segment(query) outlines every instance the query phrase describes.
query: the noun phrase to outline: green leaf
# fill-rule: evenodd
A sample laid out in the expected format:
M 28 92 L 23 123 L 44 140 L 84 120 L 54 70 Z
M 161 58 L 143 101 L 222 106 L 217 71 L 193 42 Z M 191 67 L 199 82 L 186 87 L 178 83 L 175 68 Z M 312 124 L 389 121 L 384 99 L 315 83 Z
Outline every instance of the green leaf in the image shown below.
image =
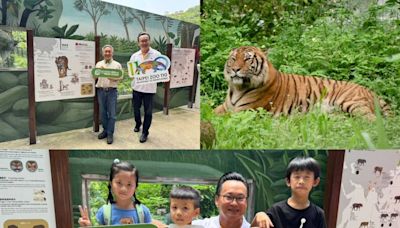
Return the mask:
M 78 24 L 71 26 L 68 30 L 65 35 L 66 37 L 70 37 L 73 33 L 75 33 L 79 26 Z
M 172 39 L 176 38 L 175 37 L 175 34 L 172 32 L 168 32 L 168 36 Z

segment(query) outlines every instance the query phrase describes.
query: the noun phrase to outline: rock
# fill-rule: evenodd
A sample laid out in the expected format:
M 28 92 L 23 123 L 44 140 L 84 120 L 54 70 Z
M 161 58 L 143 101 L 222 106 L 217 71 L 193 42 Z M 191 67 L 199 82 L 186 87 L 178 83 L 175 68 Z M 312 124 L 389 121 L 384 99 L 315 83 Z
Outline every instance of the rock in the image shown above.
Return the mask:
M 19 74 L 18 77 L 18 84 L 22 85 L 26 85 L 27 87 L 28 83 L 28 74 L 27 72 L 23 72 Z
M 72 123 L 78 121 L 84 120 L 88 120 L 89 121 L 93 119 L 92 117 L 93 115 L 93 111 L 89 109 L 73 109 L 65 108 L 65 111 L 60 114 L 53 122 L 52 120 L 52 124 L 57 125 L 67 123 Z
M 13 73 L 9 72 L 0 72 L 0 89 L 4 91 L 10 89 L 14 87 L 18 84 L 18 78 Z
M 216 141 L 216 135 L 215 130 L 210 121 L 201 121 L 200 126 L 201 133 L 200 140 L 200 144 L 202 149 L 212 149 L 214 144 Z
M 19 138 L 28 137 L 29 135 L 29 119 L 26 115 L 26 117 L 20 117 L 16 116 L 12 113 L 7 113 L 4 117 L 4 121 L 18 131 L 21 137 Z
M 0 135 L 0 142 L 8 141 L 21 138 L 24 136 L 19 133 L 19 132 L 10 125 L 1 119 L 0 120 L 0 130 L 1 128 Z
M 45 123 L 50 123 L 56 119 L 58 118 L 58 117 L 64 110 L 63 104 L 59 101 L 50 101 L 46 102 L 41 102 L 37 103 L 36 110 L 36 118 L 38 122 Z
M 17 101 L 28 97 L 28 88 L 29 87 L 20 85 L 5 91 L 0 94 L 0 114 L 5 112 L 11 108 L 14 104 Z
M 13 104 L 12 111 L 15 116 L 23 116 L 27 117 L 29 114 L 29 100 L 26 98 L 19 100 Z

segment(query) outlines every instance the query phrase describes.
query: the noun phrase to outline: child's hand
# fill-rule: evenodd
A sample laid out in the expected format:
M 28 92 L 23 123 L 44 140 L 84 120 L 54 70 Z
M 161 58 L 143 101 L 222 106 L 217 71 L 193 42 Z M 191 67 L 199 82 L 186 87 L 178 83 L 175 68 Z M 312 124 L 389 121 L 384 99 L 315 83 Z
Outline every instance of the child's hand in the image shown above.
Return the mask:
M 252 222 L 251 227 L 268 228 L 274 227 L 274 226 L 268 215 L 264 212 L 258 212 L 255 216 Z
M 80 206 L 79 204 L 80 215 L 82 216 L 78 219 L 78 223 L 79 223 L 81 227 L 92 226 L 92 225 L 89 219 L 87 207 L 82 208 L 81 204 Z

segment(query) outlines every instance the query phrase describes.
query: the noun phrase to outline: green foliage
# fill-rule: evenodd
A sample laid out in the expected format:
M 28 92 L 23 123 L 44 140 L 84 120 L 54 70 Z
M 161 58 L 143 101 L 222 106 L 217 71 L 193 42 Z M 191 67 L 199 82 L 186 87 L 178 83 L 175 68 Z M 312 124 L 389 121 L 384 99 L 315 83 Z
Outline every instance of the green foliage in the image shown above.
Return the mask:
M 50 14 L 56 11 L 53 9 L 49 9 L 47 5 L 42 6 L 42 4 L 38 10 L 38 13 L 37 14 L 38 18 L 43 20 L 43 22 L 45 22 L 49 19 L 53 18 L 54 17 Z M 46 3 L 48 2 L 50 1 L 46 1 Z M 52 4 L 51 1 L 50 3 Z
M 175 19 L 184 21 L 199 25 L 200 25 L 200 7 L 199 5 L 190 8 L 185 11 L 181 11 L 167 14 L 165 15 L 167 16 Z
M 157 50 L 161 53 L 165 55 L 166 55 L 167 49 L 167 39 L 166 41 L 165 37 L 159 36 L 158 39 L 154 39 L 154 41 L 152 43 L 152 48 L 156 49 Z
M 295 114 L 288 116 L 272 117 L 270 113 L 261 108 L 256 111 L 246 111 L 234 114 L 228 114 L 221 116 L 216 116 L 213 114 L 209 104 L 203 102 L 201 110 L 202 120 L 210 120 L 216 131 L 216 143 L 213 149 L 261 149 L 265 148 L 278 149 L 291 149 L 324 148 L 336 149 L 351 148 L 398 148 L 400 145 L 400 127 L 398 123 L 400 122 L 400 116 L 392 117 L 385 120 L 381 117 L 376 121 L 372 123 L 360 117 L 350 117 L 346 114 L 342 113 L 327 114 L 317 109 L 312 110 L 307 114 Z
M 68 24 L 67 24 L 62 27 L 55 26 L 53 27 L 52 28 L 55 33 L 55 37 L 58 38 L 73 39 L 77 40 L 81 40 L 85 38 L 85 37 L 78 35 L 73 35 L 77 30 L 79 26 L 78 24 L 71 26 L 67 31 Z
M 214 148 L 341 148 L 396 147 L 400 145 L 397 137 L 400 108 L 400 79 L 399 42 L 400 32 L 398 14 L 400 4 L 393 2 L 380 6 L 374 1 L 367 1 L 360 5 L 352 5 L 353 1 L 340 1 L 334 4 L 329 1 L 268 1 L 212 0 L 204 2 L 204 13 L 202 19 L 202 66 L 201 70 L 202 118 L 212 122 L 217 132 L 217 143 Z M 251 111 L 217 117 L 211 111 L 225 100 L 227 86 L 223 74 L 224 64 L 231 49 L 246 45 L 251 45 L 269 49 L 268 58 L 276 68 L 283 72 L 324 77 L 338 80 L 351 81 L 369 88 L 389 103 L 395 116 L 371 123 L 359 118 L 349 118 L 347 114 L 339 113 L 327 115 L 315 109 L 307 115 L 295 114 L 289 117 L 272 118 L 269 114 L 262 110 L 255 112 Z M 237 134 L 232 138 L 232 131 Z
M 321 167 L 321 181 L 320 185 L 314 188 L 310 195 L 310 200 L 321 207 L 323 206 L 323 191 L 326 178 L 327 151 L 305 151 L 301 152 L 295 151 L 286 151 L 272 152 L 254 151 L 253 155 L 249 156 L 239 153 L 235 153 L 235 157 L 238 159 L 249 175 L 255 182 L 256 188 L 257 189 L 255 198 L 257 199 L 257 204 L 260 208 L 255 208 L 256 211 L 265 210 L 265 208 L 269 208 L 275 203 L 286 199 L 291 196 L 290 188 L 287 187 L 285 179 L 286 173 L 286 169 L 290 161 L 297 156 L 310 156 L 317 160 Z
M 153 218 L 162 221 L 167 222 L 169 221 L 168 214 L 157 214 L 157 209 L 165 209 L 169 213 L 169 194 L 173 186 L 174 185 L 162 184 L 144 183 L 140 183 L 136 191 L 136 195 L 141 202 L 147 207 L 149 208 Z M 99 208 L 101 208 L 106 202 L 108 194 L 107 181 L 91 181 L 89 187 L 89 199 L 90 215 L 92 224 L 97 224 L 95 216 Z M 200 191 L 202 197 L 201 204 L 201 217 L 209 217 L 218 214 L 217 210 L 214 203 L 215 185 L 192 185 L 192 187 Z

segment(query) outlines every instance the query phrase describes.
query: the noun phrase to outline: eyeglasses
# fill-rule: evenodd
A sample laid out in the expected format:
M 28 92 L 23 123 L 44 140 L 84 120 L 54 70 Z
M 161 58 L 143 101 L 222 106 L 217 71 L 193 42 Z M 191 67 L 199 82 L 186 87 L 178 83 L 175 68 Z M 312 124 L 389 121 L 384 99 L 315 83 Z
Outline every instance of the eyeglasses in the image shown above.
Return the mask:
M 224 200 L 230 203 L 232 203 L 235 199 L 237 203 L 242 203 L 248 198 L 242 195 L 237 196 L 227 195 L 226 195 L 221 196 L 225 199 Z

